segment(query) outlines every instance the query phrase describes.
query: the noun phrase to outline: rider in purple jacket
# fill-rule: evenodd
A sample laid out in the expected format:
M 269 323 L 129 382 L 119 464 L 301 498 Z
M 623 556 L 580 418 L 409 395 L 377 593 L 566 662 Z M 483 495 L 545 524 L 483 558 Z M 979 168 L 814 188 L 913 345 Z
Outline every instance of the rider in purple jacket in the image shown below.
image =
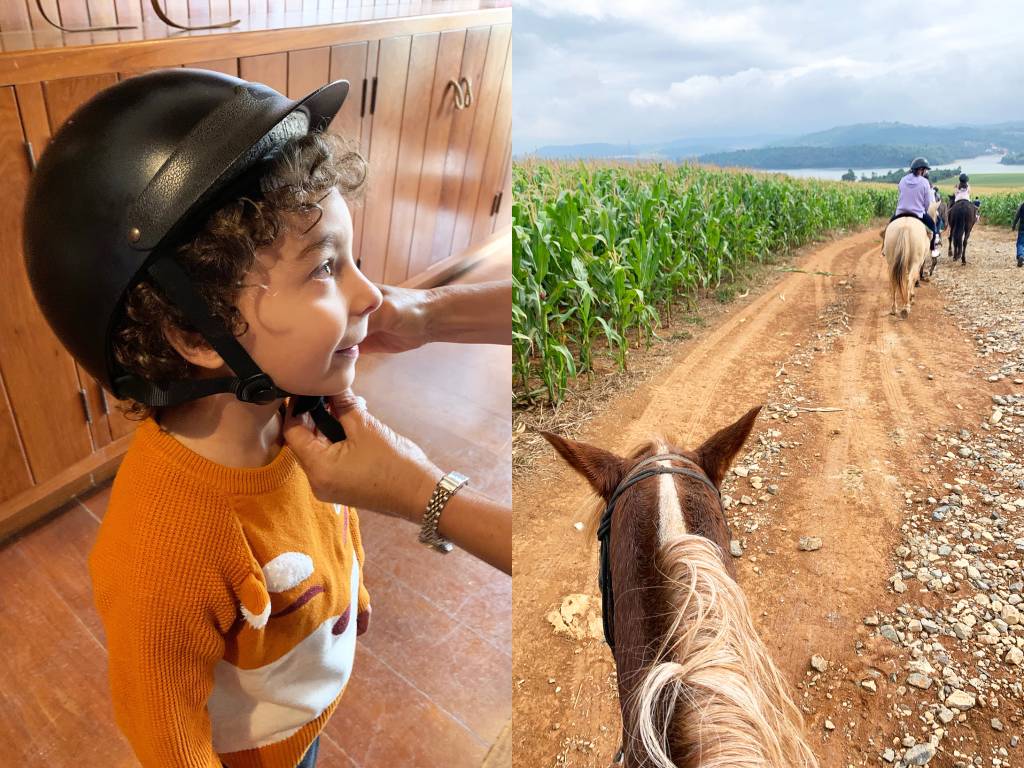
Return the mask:
M 902 215 L 912 215 L 922 220 L 932 233 L 932 249 L 936 247 L 937 226 L 935 222 L 928 213 L 928 208 L 933 200 L 932 188 L 927 176 L 930 166 L 925 158 L 920 157 L 913 160 L 909 172 L 899 181 L 899 197 L 897 207 L 894 215 L 890 221 Z

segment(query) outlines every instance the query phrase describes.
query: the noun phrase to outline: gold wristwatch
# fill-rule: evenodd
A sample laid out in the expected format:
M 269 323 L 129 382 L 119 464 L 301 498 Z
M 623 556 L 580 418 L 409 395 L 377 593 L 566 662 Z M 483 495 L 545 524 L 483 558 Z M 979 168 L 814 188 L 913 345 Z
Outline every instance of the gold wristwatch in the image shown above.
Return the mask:
M 469 482 L 469 478 L 457 472 L 453 471 L 446 474 L 438 483 L 428 503 L 419 537 L 419 541 L 443 553 L 449 553 L 453 548 L 453 544 L 438 534 L 437 529 L 440 516 L 449 499 L 460 489 Z

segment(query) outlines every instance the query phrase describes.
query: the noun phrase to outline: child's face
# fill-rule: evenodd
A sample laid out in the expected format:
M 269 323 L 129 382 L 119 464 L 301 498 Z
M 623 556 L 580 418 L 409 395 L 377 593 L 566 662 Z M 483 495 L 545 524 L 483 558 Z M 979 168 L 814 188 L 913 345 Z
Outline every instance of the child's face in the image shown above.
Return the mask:
M 353 383 L 358 344 L 367 334 L 367 317 L 381 305 L 381 292 L 357 269 L 352 256 L 352 222 L 348 206 L 335 187 L 318 203 L 324 210 L 292 215 L 272 246 L 257 250 L 256 264 L 244 279 L 237 306 L 250 328 L 238 339 L 260 368 L 282 389 L 296 394 L 329 395 L 340 393 Z

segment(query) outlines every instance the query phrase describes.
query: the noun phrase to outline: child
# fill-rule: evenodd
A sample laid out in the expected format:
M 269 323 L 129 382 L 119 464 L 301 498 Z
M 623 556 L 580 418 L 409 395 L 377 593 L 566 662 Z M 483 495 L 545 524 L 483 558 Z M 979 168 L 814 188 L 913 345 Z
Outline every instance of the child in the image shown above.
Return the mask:
M 134 398 L 129 412 L 142 419 L 113 484 L 110 501 L 89 560 L 95 602 L 106 632 L 113 708 L 117 722 L 144 768 L 289 768 L 314 765 L 319 734 L 338 704 L 352 669 L 356 636 L 367 628 L 371 604 L 363 583 L 363 553 L 356 510 L 318 501 L 281 434 L 284 394 L 335 394 L 349 388 L 368 317 L 381 303 L 381 292 L 358 271 L 351 254 L 352 221 L 343 195 L 360 189 L 366 162 L 335 136 L 319 132 L 333 119 L 347 92 L 347 82 L 335 82 L 296 102 L 265 86 L 212 72 L 173 68 L 122 81 L 84 104 L 54 136 L 33 177 L 26 206 L 25 261 L 38 301 L 56 333 L 89 372 L 117 396 Z
M 954 198 L 954 203 L 963 200 L 971 200 L 971 196 L 969 184 L 969 178 L 967 174 L 961 173 L 958 179 L 958 184 L 955 191 Z

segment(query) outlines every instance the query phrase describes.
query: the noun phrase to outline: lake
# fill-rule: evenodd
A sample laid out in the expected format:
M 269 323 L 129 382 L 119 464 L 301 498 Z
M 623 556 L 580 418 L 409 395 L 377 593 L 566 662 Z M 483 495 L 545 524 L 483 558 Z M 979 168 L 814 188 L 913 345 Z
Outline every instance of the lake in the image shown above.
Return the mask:
M 1024 166 L 1018 165 L 1004 165 L 999 163 L 1001 154 L 989 154 L 975 157 L 956 160 L 946 165 L 938 165 L 933 169 L 955 168 L 959 165 L 964 173 L 973 174 L 1024 173 Z M 843 174 L 847 172 L 848 168 L 817 169 L 789 169 L 769 170 L 765 172 L 783 173 L 798 178 L 815 178 L 831 180 L 839 180 Z M 866 169 L 854 168 L 859 180 L 862 174 L 869 177 L 873 171 L 880 176 L 897 169 L 893 168 L 870 168 Z

